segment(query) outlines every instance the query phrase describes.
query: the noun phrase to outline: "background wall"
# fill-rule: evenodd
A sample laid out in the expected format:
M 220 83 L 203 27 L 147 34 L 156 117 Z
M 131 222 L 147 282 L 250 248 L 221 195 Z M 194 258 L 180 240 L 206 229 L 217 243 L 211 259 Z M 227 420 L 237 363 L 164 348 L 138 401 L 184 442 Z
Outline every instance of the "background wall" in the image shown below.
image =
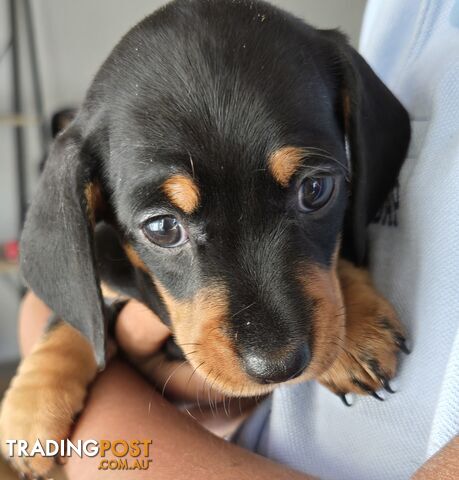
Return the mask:
M 45 107 L 48 114 L 60 108 L 76 105 L 82 100 L 85 91 L 99 66 L 122 35 L 137 22 L 165 2 L 151 0 L 32 0 L 34 14 L 41 74 L 44 88 Z M 366 0 L 272 0 L 273 3 L 290 11 L 314 25 L 324 28 L 339 28 L 348 34 L 353 44 L 357 43 L 362 15 Z M 0 124 L 0 242 L 15 239 L 17 232 L 17 207 L 15 194 L 14 155 L 12 130 Z M 15 320 L 17 305 L 17 295 L 11 277 L 7 283 L 0 272 L 0 360 L 16 354 L 15 337 Z M 0 58 L 0 117 L 11 108 L 10 55 L 7 53 Z M 31 192 L 37 177 L 39 159 L 37 129 L 31 128 L 26 131 L 27 139 L 28 177 Z M 0 56 L 10 37 L 7 0 L 0 0 Z M 23 55 L 23 71 L 25 99 L 24 111 L 31 111 L 29 72 L 25 61 L 27 57 Z

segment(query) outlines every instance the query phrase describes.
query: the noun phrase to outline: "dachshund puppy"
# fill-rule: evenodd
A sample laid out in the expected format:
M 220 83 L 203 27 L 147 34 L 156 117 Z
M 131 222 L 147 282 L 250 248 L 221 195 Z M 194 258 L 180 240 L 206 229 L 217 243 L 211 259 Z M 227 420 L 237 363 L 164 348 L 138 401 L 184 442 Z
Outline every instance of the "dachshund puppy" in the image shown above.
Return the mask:
M 376 292 L 365 268 L 366 229 L 393 186 L 405 156 L 410 135 L 409 120 L 405 110 L 340 33 L 316 29 L 267 3 L 244 0 L 175 0 L 141 22 L 123 38 L 100 69 L 74 121 L 57 137 L 26 220 L 21 247 L 21 268 L 27 284 L 63 320 L 54 323 L 31 355 L 24 360 L 5 398 L 1 414 L 0 428 L 2 439 L 58 439 L 66 437 L 75 415 L 82 409 L 88 385 L 103 366 L 110 309 L 104 303 L 100 282 L 143 302 L 171 328 L 176 343 L 191 364 L 223 393 L 238 396 L 264 395 L 280 384 L 316 379 L 341 397 L 347 392 L 372 395 L 395 375 L 398 351 L 405 349 L 404 332 L 391 305 Z M 45 474 L 51 466 L 50 459 L 37 456 L 26 462 L 14 458 L 19 471 Z

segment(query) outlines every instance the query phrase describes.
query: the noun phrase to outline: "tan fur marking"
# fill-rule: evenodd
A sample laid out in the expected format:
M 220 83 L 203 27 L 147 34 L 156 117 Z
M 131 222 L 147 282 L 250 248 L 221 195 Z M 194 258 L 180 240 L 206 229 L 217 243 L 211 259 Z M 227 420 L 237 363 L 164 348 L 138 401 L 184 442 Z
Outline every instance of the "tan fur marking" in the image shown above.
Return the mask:
M 378 368 L 387 380 L 392 378 L 396 372 L 398 348 L 393 335 L 404 335 L 404 330 L 399 322 L 395 311 L 388 301 L 378 293 L 373 285 L 368 271 L 357 267 L 345 260 L 340 260 L 338 266 L 338 272 L 346 310 L 346 328 L 344 344 L 344 348 L 331 366 L 319 379 L 326 386 L 337 393 L 353 392 L 361 394 L 368 393 L 352 380 L 356 379 L 375 391 L 382 387 L 381 379 L 367 362 L 377 362 Z
M 268 160 L 268 167 L 275 180 L 283 187 L 287 187 L 292 177 L 301 165 L 305 155 L 305 151 L 301 148 L 290 146 L 283 147 L 271 154 Z
M 0 412 L 0 438 L 5 439 L 24 439 L 32 446 L 38 437 L 42 442 L 51 439 L 58 441 L 67 437 L 70 431 L 75 415 L 82 410 L 89 383 L 95 378 L 97 366 L 92 347 L 83 335 L 67 324 L 62 323 L 46 334 L 28 357 L 24 358 L 4 398 Z M 54 464 L 54 458 L 45 458 L 37 455 L 27 459 L 28 467 L 23 463 L 20 457 L 11 458 L 16 468 L 23 472 L 46 475 Z M 3 454 L 6 447 L 2 442 Z
M 312 320 L 314 336 L 312 340 L 312 360 L 307 372 L 309 378 L 315 378 L 329 368 L 339 353 L 344 342 L 345 328 L 345 314 L 342 294 L 336 270 L 337 253 L 336 251 L 331 268 L 326 268 L 310 264 L 302 266 L 300 273 L 300 280 L 303 284 L 304 291 L 307 298 L 315 300 L 315 315 Z
M 101 285 L 102 296 L 105 298 L 120 300 L 127 300 L 130 298 L 129 297 L 118 292 L 114 290 L 109 286 L 103 282 L 102 281 L 100 287 Z
M 381 380 L 368 370 L 361 358 L 375 359 L 389 379 L 394 375 L 396 367 L 396 355 L 398 350 L 393 335 L 403 331 L 390 304 L 375 291 L 367 271 L 357 268 L 348 262 L 338 259 L 338 246 L 329 269 L 308 263 L 301 266 L 298 275 L 306 297 L 315 301 L 316 307 L 313 319 L 312 360 L 305 373 L 287 383 L 298 383 L 315 378 L 336 393 L 350 392 L 365 393 L 354 378 L 373 389 L 381 388 Z M 170 315 L 175 338 L 178 344 L 184 346 L 184 352 L 190 351 L 187 345 L 196 345 L 187 357 L 192 366 L 196 368 L 201 377 L 207 378 L 207 384 L 228 395 L 249 396 L 269 393 L 276 385 L 261 385 L 254 382 L 245 374 L 235 350 L 234 341 L 227 330 L 228 320 L 228 294 L 225 286 L 220 284 L 198 291 L 194 298 L 184 301 L 175 300 L 161 283 L 154 279 Z
M 251 380 L 242 369 L 231 338 L 226 330 L 228 318 L 228 295 L 225 287 L 221 285 L 200 290 L 193 299 L 186 301 L 177 301 L 158 280 L 153 279 L 169 312 L 177 345 L 198 344 L 196 351 L 188 359 L 193 366 L 199 369 L 201 375 L 208 378 L 208 383 L 228 395 L 249 396 L 269 393 L 276 385 L 261 385 Z M 306 295 L 318 303 L 318 312 L 314 321 L 315 332 L 313 360 L 304 374 L 288 383 L 298 383 L 318 376 L 332 364 L 338 354 L 340 343 L 344 337 L 344 319 L 342 298 L 335 267 L 328 270 L 308 265 L 301 269 L 300 280 L 304 285 Z M 336 265 L 336 256 L 333 264 Z
M 365 393 L 355 379 L 376 390 L 381 387 L 381 380 L 370 371 L 360 359 L 374 359 L 388 379 L 394 375 L 396 367 L 396 356 L 398 349 L 394 340 L 398 333 L 404 334 L 391 305 L 375 291 L 367 271 L 357 268 L 348 262 L 338 259 L 339 244 L 335 251 L 330 269 L 307 263 L 299 268 L 298 277 L 306 297 L 315 301 L 316 307 L 313 319 L 312 360 L 305 373 L 287 383 L 298 383 L 315 378 L 336 393 L 350 392 Z M 177 301 L 158 280 L 153 279 L 169 312 L 175 339 L 178 345 L 182 345 L 185 353 L 191 349 L 186 346 L 195 345 L 187 358 L 198 374 L 217 390 L 228 395 L 245 396 L 262 395 L 270 392 L 276 385 L 261 385 L 254 382 L 245 374 L 235 350 L 234 341 L 227 329 L 228 323 L 228 294 L 225 286 L 221 284 L 199 290 L 193 299 Z
M 165 181 L 162 186 L 164 192 L 172 203 L 186 213 L 189 214 L 193 213 L 199 205 L 200 199 L 200 194 L 197 184 L 190 178 L 183 175 L 174 175 Z
M 148 269 L 145 264 L 141 259 L 138 254 L 131 245 L 127 244 L 124 244 L 123 247 L 128 258 L 132 265 L 148 273 Z
M 225 330 L 228 319 L 228 296 L 225 286 L 217 285 L 212 288 L 205 288 L 199 291 L 191 301 L 176 301 L 159 281 L 154 280 L 162 297 L 171 317 L 174 335 L 178 345 L 200 344 L 194 354 L 190 355 L 188 359 L 192 366 L 197 368 L 200 375 L 207 378 L 207 385 L 229 395 L 250 396 L 267 393 L 272 390 L 274 386 L 266 386 L 255 383 L 243 371 L 231 340 Z M 190 349 L 185 347 L 184 352 Z
M 102 210 L 103 201 L 101 189 L 99 184 L 95 183 L 88 183 L 85 188 L 84 192 L 87 204 L 88 216 L 91 223 L 94 226 L 96 222 L 98 213 Z

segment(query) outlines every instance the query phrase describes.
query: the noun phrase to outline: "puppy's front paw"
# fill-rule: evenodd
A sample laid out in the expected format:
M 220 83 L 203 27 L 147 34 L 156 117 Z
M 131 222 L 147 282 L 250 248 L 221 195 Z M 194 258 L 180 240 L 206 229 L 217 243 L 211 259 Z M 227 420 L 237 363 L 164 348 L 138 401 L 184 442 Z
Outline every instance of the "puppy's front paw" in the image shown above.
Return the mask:
M 73 328 L 65 324 L 61 324 L 48 333 L 32 353 L 24 359 L 3 400 L 0 411 L 0 441 L 2 453 L 12 466 L 28 478 L 34 478 L 45 475 L 54 467 L 54 458 L 37 454 L 33 456 L 18 456 L 16 448 L 12 457 L 6 440 L 26 440 L 29 453 L 38 439 L 44 447 L 46 440 L 61 440 L 66 438 L 70 432 L 75 416 L 83 407 L 88 385 L 94 377 L 97 369 L 91 347 L 85 338 Z
M 332 365 L 319 379 L 322 384 L 341 397 L 347 405 L 346 393 L 368 394 L 378 399 L 383 399 L 376 391 L 384 389 L 393 394 L 389 381 L 395 376 L 397 367 L 397 354 L 401 351 L 409 353 L 406 345 L 404 329 L 400 323 L 394 310 L 390 303 L 375 290 L 367 271 L 357 268 L 347 261 L 341 260 L 338 269 L 338 275 L 340 280 L 346 311 L 346 334 L 342 350 Z

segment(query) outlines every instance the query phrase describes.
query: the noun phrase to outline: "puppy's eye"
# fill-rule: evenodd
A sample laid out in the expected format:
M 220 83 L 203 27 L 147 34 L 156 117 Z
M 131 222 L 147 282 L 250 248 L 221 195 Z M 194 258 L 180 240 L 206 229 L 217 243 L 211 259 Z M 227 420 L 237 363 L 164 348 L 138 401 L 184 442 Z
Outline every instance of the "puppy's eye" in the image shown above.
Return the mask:
M 325 206 L 330 199 L 334 191 L 335 181 L 334 177 L 330 176 L 317 176 L 315 177 L 309 177 L 302 181 L 298 194 L 298 201 L 300 210 L 304 212 L 310 212 L 315 211 Z
M 165 215 L 151 218 L 144 223 L 143 227 L 143 231 L 148 240 L 157 245 L 166 248 L 170 248 L 182 245 L 188 241 L 188 235 L 185 229 L 181 224 L 174 216 Z

